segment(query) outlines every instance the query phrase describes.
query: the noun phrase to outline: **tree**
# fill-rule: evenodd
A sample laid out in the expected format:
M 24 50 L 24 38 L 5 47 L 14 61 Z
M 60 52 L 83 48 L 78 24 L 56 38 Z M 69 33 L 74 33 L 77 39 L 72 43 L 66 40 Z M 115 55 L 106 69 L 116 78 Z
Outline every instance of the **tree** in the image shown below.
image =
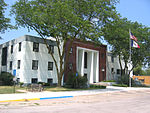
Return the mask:
M 77 38 L 83 40 L 91 40 L 99 43 L 100 38 L 102 34 L 101 28 L 107 23 L 111 22 L 115 17 L 116 19 L 116 11 L 115 7 L 114 7 L 117 2 L 117 0 L 67 0 L 18 0 L 12 7 L 12 13 L 13 15 L 14 13 L 17 24 L 17 26 L 27 27 L 29 29 L 35 30 L 44 40 L 46 45 L 48 49 L 50 49 L 46 43 L 46 39 L 47 37 L 51 37 L 55 38 L 57 46 L 59 57 L 59 61 L 60 67 L 58 64 L 55 58 L 51 52 L 50 53 L 54 61 L 56 67 L 57 73 L 58 82 L 58 86 L 61 86 L 61 83 L 64 72 L 64 70 L 66 67 L 67 62 L 64 63 L 64 57 L 69 57 L 69 53 L 65 53 L 65 49 L 66 43 L 68 39 L 71 41 L 69 47 L 68 46 L 68 51 L 70 50 L 73 40 Z
M 134 48 L 132 48 L 131 52 L 132 69 L 129 71 L 131 71 L 138 65 L 147 64 L 148 62 L 150 53 L 149 52 L 150 44 L 149 46 L 150 36 L 149 38 L 150 34 L 149 28 L 143 25 L 138 23 L 139 22 L 133 22 L 129 21 L 125 18 L 122 19 L 118 18 L 117 19 L 110 24 L 111 23 L 106 24 L 103 30 L 104 34 L 104 37 L 107 42 L 112 46 L 112 50 L 113 54 L 119 56 L 119 60 L 121 69 L 121 75 L 125 75 L 129 73 L 127 73 L 128 68 L 127 64 L 131 62 L 129 62 L 129 40 L 130 42 L 129 33 L 129 29 L 131 29 L 132 33 L 136 36 L 138 40 L 138 44 L 139 44 L 141 48 L 140 49 Z M 124 69 L 121 63 L 121 60 L 123 60 L 125 64 Z
M 134 70 L 134 75 L 146 75 L 146 71 L 142 70 L 142 65 L 139 65 L 141 66 L 136 66 L 138 67 L 134 68 L 133 72 Z
M 5 18 L 4 14 L 5 12 L 5 7 L 8 5 L 3 1 L 5 0 L 0 0 L 0 33 L 5 33 L 3 32 L 9 28 L 14 28 L 8 23 L 10 23 L 10 19 L 9 18 Z M 0 37 L 1 40 L 3 38 L 1 37 Z

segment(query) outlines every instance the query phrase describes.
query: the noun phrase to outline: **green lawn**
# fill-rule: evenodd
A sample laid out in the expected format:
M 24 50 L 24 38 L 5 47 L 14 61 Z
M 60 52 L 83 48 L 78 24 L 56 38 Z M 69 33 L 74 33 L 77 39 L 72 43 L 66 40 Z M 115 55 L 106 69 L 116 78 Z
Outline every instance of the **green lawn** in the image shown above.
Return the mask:
M 105 86 L 104 88 L 102 87 L 95 87 L 80 89 L 76 89 L 61 87 L 44 87 L 44 91 L 58 92 L 63 91 L 72 91 L 85 90 L 100 89 L 105 89 Z M 14 93 L 14 86 L 0 86 L 0 94 L 9 94 Z M 18 91 L 19 90 L 26 91 L 26 87 L 21 88 L 18 86 L 16 86 L 15 89 L 15 93 L 23 93 Z
M 0 94 L 9 94 L 14 93 L 14 86 L 0 86 Z M 24 88 L 15 87 L 15 92 L 16 93 L 21 93 L 17 91 L 16 90 L 21 89 L 26 89 Z

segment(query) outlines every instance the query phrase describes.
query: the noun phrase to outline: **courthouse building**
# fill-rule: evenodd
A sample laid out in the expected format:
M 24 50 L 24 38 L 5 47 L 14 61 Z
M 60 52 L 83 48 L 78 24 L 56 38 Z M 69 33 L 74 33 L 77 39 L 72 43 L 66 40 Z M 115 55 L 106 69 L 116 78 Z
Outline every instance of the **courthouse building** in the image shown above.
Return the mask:
M 10 41 L 0 45 L 0 72 L 9 72 L 13 74 L 14 74 L 15 71 L 15 75 L 18 81 L 25 83 L 35 83 L 40 82 L 53 83 L 57 83 L 57 74 L 55 65 L 51 56 L 49 53 L 47 48 L 45 44 L 44 45 L 44 40 L 38 37 L 31 36 L 27 35 L 18 38 Z M 66 81 L 69 75 L 68 72 L 77 72 L 83 76 L 87 76 L 88 80 L 89 83 L 93 83 L 98 82 L 105 80 L 106 80 L 106 56 L 107 46 L 105 45 L 97 45 L 92 42 L 88 41 L 84 42 L 79 40 L 75 40 L 72 44 L 69 59 L 64 58 L 64 62 L 68 60 L 67 68 L 65 70 L 64 74 L 63 81 Z M 53 52 L 53 54 L 57 61 L 59 67 L 59 58 L 56 45 L 56 42 L 51 40 L 47 40 L 47 42 L 49 46 Z M 67 49 L 70 42 L 69 39 L 66 46 L 66 51 L 68 51 Z

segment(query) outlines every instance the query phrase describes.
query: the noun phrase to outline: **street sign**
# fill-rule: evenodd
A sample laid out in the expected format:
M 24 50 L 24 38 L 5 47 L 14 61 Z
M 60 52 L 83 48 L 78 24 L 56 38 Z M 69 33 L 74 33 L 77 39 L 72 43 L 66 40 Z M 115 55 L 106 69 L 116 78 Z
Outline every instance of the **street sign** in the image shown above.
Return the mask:
M 16 69 L 13 70 L 13 75 L 16 76 Z

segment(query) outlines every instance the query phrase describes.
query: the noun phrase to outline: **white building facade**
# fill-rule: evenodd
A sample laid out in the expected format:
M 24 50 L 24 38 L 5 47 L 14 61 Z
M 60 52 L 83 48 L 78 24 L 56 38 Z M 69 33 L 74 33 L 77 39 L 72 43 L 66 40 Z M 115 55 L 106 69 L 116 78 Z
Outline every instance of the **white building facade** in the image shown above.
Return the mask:
M 51 56 L 48 52 L 48 50 L 45 45 L 43 39 L 37 37 L 25 35 L 26 36 L 21 37 L 0 45 L 0 56 L 1 54 L 0 61 L 0 72 L 9 72 L 13 74 L 14 74 L 15 71 L 15 77 L 16 77 L 18 81 L 25 83 L 35 83 L 39 82 L 52 83 L 57 83 L 57 79 L 56 68 L 55 68 L 53 60 Z M 48 40 L 47 42 L 49 46 L 50 48 L 51 46 L 54 55 L 57 60 L 58 58 L 57 49 L 56 49 L 54 41 Z
M 105 67 L 107 67 L 106 80 L 118 80 L 119 77 L 121 77 L 121 70 L 119 61 L 119 57 L 118 56 L 114 56 L 111 52 L 107 52 L 107 58 L 106 62 L 107 66 Z M 128 71 L 132 69 L 132 65 L 128 63 L 127 65 L 128 67 Z M 125 62 L 124 64 L 123 60 L 121 60 L 121 64 L 123 69 L 125 66 Z M 133 71 L 132 72 L 131 70 L 130 75 L 133 75 Z

